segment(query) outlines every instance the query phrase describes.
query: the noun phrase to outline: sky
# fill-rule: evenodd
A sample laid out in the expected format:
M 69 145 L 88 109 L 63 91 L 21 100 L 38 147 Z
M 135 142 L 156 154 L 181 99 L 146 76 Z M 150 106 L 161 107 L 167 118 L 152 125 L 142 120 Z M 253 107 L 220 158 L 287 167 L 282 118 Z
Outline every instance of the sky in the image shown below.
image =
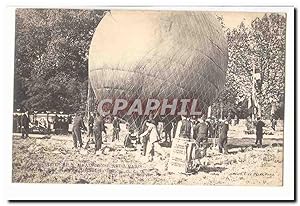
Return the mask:
M 250 25 L 253 20 L 258 17 L 260 18 L 264 16 L 265 12 L 227 12 L 217 12 L 215 13 L 219 16 L 223 16 L 225 26 L 229 28 L 236 28 L 243 20 L 246 26 Z

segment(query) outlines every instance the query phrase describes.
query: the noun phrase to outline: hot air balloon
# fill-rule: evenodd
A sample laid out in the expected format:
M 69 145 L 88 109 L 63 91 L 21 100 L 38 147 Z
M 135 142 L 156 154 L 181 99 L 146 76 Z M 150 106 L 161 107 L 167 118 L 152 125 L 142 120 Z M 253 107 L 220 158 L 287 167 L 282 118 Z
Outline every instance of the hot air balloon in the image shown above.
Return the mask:
M 210 106 L 223 88 L 225 83 L 225 77 L 228 58 L 227 43 L 220 24 L 214 15 L 210 13 L 199 11 L 111 11 L 106 14 L 99 24 L 93 36 L 89 52 L 89 77 L 91 84 L 97 99 L 112 98 L 125 98 L 130 99 L 134 98 L 181 99 L 197 99 L 201 102 L 203 110 Z

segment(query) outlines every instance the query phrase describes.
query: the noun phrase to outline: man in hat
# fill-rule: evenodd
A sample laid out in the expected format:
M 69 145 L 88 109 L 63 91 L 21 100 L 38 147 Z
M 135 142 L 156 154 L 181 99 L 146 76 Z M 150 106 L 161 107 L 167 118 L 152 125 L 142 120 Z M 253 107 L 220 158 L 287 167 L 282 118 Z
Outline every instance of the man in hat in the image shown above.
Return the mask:
M 102 132 L 106 133 L 106 126 L 104 124 L 104 116 L 101 116 L 98 112 L 96 115 L 93 128 L 95 140 L 95 154 L 101 149 L 102 145 Z
M 209 133 L 209 137 L 212 138 L 213 142 L 213 147 L 215 147 L 217 143 L 216 144 L 216 139 L 218 136 L 218 123 L 217 119 L 213 116 L 210 118 Z
M 224 150 L 224 154 L 228 154 L 227 141 L 228 137 L 229 125 L 229 121 L 228 119 L 224 121 L 224 120 L 221 119 L 219 125 L 219 152 L 222 153 L 223 153 L 223 148 Z
M 193 130 L 192 134 L 193 133 L 192 137 L 195 141 L 197 139 L 197 135 L 199 127 L 199 123 L 200 123 L 196 117 L 194 116 L 193 115 L 191 119 L 192 125 L 192 132 Z
M 179 122 L 181 122 L 181 117 L 179 116 L 175 116 L 175 119 L 174 117 L 172 121 L 173 127 L 172 136 L 173 140 L 176 136 L 178 125 Z
M 160 139 L 160 138 L 155 121 L 151 120 L 146 122 L 147 129 L 139 136 L 142 138 L 143 138 L 147 136 L 144 141 L 144 155 L 147 155 L 149 161 L 153 161 L 153 159 L 156 147 L 158 147 L 158 143 L 157 143 Z
M 168 142 L 168 138 L 170 143 L 172 142 L 171 132 L 173 127 L 172 125 L 172 121 L 169 120 L 171 119 L 166 118 L 164 121 L 164 126 L 165 138 L 165 142 Z
M 30 122 L 29 113 L 28 111 L 24 111 L 26 112 L 22 115 L 21 122 L 21 129 L 22 135 L 21 137 L 25 139 L 25 138 L 29 137 L 28 132 L 29 134 L 29 126 Z
M 112 141 L 119 140 L 120 124 L 119 120 L 117 116 L 114 116 L 114 118 L 112 122 L 113 126 L 113 136 Z
M 198 128 L 196 132 L 195 130 L 196 134 L 196 140 L 199 145 L 201 141 L 203 143 L 206 142 L 207 142 L 208 138 L 208 133 L 209 125 L 207 121 L 206 122 L 206 118 L 204 114 L 198 121 L 199 121 L 198 126 Z
M 81 129 L 87 130 L 85 125 L 84 124 L 82 116 L 82 113 L 78 112 L 77 113 L 74 119 L 73 124 L 72 134 L 73 138 L 74 148 L 77 148 L 77 142 L 79 142 L 79 147 L 82 147 L 83 143 L 82 144 Z
M 92 137 L 94 136 L 93 125 L 94 127 L 94 122 L 96 118 L 96 113 L 91 113 L 88 121 L 88 133 L 87 137 L 88 137 L 86 144 L 85 149 L 88 149 L 90 144 L 94 144 L 95 143 L 93 138 Z
M 88 121 L 88 133 L 87 137 L 92 137 L 93 135 L 93 130 L 94 120 L 96 116 L 95 113 L 91 113 Z
M 21 129 L 22 130 L 21 128 L 22 126 L 21 120 L 22 122 L 22 115 L 18 114 L 17 115 L 17 133 L 21 133 Z
M 193 134 L 196 143 L 193 149 L 194 151 L 195 149 L 195 158 L 198 159 L 198 158 L 206 156 L 206 153 L 208 145 L 208 131 L 209 125 L 207 121 L 206 122 L 206 117 L 204 114 L 202 117 L 197 120 L 197 124 L 194 128 L 194 136 Z
M 190 118 L 182 116 L 181 125 L 179 135 L 179 137 L 184 138 L 186 138 L 191 139 L 192 135 L 192 121 L 191 123 Z
M 258 116 L 257 121 L 255 124 L 256 128 L 256 140 L 255 144 L 259 143 L 260 146 L 262 146 L 263 132 L 263 127 L 265 127 L 265 123 L 262 121 L 261 120 L 260 116 L 259 118 Z
M 13 133 L 17 132 L 17 126 L 18 128 L 17 122 L 17 118 L 18 118 L 17 114 L 13 114 Z
M 271 124 L 271 126 L 274 132 L 276 129 L 277 122 L 275 116 L 275 115 L 272 115 Z

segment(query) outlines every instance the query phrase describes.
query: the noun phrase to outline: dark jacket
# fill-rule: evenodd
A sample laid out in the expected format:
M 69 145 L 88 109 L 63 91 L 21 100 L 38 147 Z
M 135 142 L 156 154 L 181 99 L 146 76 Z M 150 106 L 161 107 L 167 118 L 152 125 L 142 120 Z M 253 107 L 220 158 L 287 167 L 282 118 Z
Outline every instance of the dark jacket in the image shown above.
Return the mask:
M 74 119 L 73 126 L 74 130 L 76 128 L 78 128 L 76 129 L 81 128 L 86 130 L 86 126 L 84 124 L 83 120 L 81 116 L 76 116 Z
M 94 131 L 98 132 L 102 132 L 102 130 L 105 134 L 106 132 L 106 128 L 107 128 L 104 124 L 104 120 L 101 118 L 97 117 L 94 122 L 94 126 L 93 127 Z
M 171 131 L 173 127 L 172 122 L 168 121 L 165 121 L 164 124 L 164 129 L 166 132 L 170 132 Z
M 257 121 L 257 122 L 255 126 L 256 126 L 256 133 L 259 134 L 263 134 L 263 128 L 265 125 L 266 124 L 262 121 L 261 120 Z
M 90 116 L 88 123 L 89 128 L 90 127 L 93 127 L 94 123 L 94 117 L 92 116 Z
M 183 121 L 182 119 L 182 124 L 180 130 L 180 132 L 179 136 L 182 137 L 187 138 L 191 138 L 191 134 L 192 124 L 189 120 L 185 119 Z
M 228 122 L 221 122 L 219 125 L 219 138 L 223 139 L 227 138 L 228 130 L 229 130 L 229 126 Z
M 22 116 L 21 115 L 17 115 L 17 125 L 19 128 L 22 124 Z
M 28 116 L 25 114 L 23 114 L 21 120 L 21 126 L 23 126 L 25 128 L 29 128 L 30 119 L 29 116 Z
M 193 137 L 196 141 L 197 138 L 197 136 L 199 129 L 199 124 L 201 123 L 197 121 L 193 126 Z
M 202 123 L 199 123 L 199 125 L 197 133 L 197 137 L 203 138 L 207 138 L 208 136 L 208 131 L 209 127 L 208 123 L 204 122 L 200 122 Z
M 112 123 L 113 124 L 113 128 L 118 129 L 120 129 L 120 124 L 118 119 L 114 119 Z

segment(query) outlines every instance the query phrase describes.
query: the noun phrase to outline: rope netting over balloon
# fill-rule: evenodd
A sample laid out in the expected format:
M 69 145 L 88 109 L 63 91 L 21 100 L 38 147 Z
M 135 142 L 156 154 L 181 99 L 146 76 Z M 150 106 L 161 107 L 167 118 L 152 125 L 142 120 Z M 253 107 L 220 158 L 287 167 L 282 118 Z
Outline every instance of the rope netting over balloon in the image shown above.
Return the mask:
M 154 45 L 142 45 L 144 53 L 138 53 L 137 57 L 134 61 L 130 61 L 125 58 L 131 51 L 134 57 L 135 53 L 126 45 L 120 48 L 116 47 L 116 51 L 124 50 L 124 58 L 113 56 L 111 58 L 101 59 L 101 54 L 106 55 L 104 50 L 96 49 L 107 43 L 107 38 L 111 38 L 112 32 L 116 32 L 113 28 L 112 31 L 104 27 L 102 31 L 100 23 L 94 35 L 96 40 L 92 42 L 90 53 L 89 68 L 89 75 L 92 87 L 98 100 L 107 99 L 112 99 L 112 106 L 116 99 L 124 99 L 131 103 L 137 99 L 141 100 L 144 108 L 149 99 L 156 99 L 160 101 L 160 106 L 150 114 L 162 121 L 166 120 L 170 123 L 177 118 L 176 115 L 171 115 L 170 111 L 161 117 L 160 112 L 163 99 L 168 99 L 170 105 L 174 99 L 197 99 L 198 108 L 202 113 L 206 113 L 207 109 L 212 103 L 222 89 L 225 83 L 225 75 L 227 64 L 227 47 L 220 29 L 216 29 L 216 23 L 211 16 L 201 12 L 196 15 L 193 13 L 180 13 L 180 16 L 175 11 L 176 15 L 163 15 L 163 18 L 158 20 L 150 15 L 151 25 L 154 25 L 155 35 L 151 41 Z M 149 115 L 138 115 L 135 113 L 129 116 L 120 111 L 117 115 L 131 124 L 139 127 L 143 121 L 149 117 Z M 115 16 L 113 23 L 122 24 L 120 14 Z M 187 107 L 187 114 L 189 115 L 191 111 L 191 101 Z M 121 59 L 117 63 L 113 60 L 115 57 Z M 106 38 L 106 41 L 101 41 L 101 38 Z M 117 32 L 122 31 L 122 26 Z M 152 21 L 158 21 L 155 25 Z M 97 61 L 99 57 L 102 61 Z M 168 29 L 167 33 L 164 29 Z

